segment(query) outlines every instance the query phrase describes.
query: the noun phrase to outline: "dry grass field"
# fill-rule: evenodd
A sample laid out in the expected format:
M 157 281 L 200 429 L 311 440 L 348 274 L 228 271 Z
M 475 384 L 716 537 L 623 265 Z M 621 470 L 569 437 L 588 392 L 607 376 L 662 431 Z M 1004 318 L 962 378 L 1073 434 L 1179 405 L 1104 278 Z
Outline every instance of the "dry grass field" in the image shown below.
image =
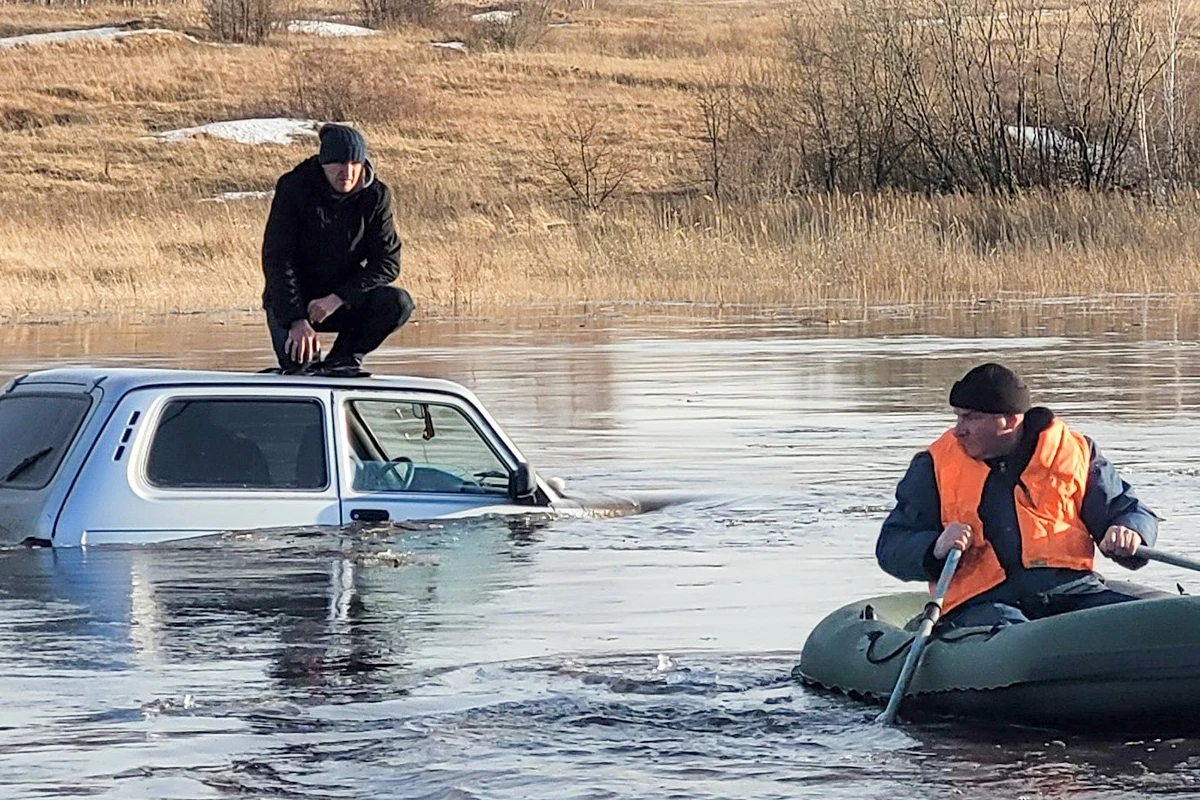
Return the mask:
M 231 119 L 273 116 L 353 121 L 365 131 L 377 171 L 396 190 L 398 226 L 405 241 L 402 278 L 424 312 L 462 312 L 528 303 L 592 300 L 744 302 L 817 305 L 840 300 L 937 302 L 994 297 L 1200 291 L 1200 218 L 1195 191 L 1182 184 L 1168 192 L 1027 189 L 1010 194 L 806 191 L 717 201 L 706 188 L 703 99 L 743 74 L 769 74 L 788 54 L 785 27 L 820 23 L 823 10 L 810 4 L 797 11 L 770 0 L 598 0 L 593 4 L 555 6 L 543 35 L 513 48 L 487 47 L 467 17 L 473 7 L 449 7 L 438 22 L 362 38 L 277 33 L 258 46 L 211 42 L 198 0 L 150 4 L 33 5 L 0 3 L 0 37 L 129 22 L 179 32 L 97 41 L 0 48 L 0 319 L 59 317 L 119 311 L 146 313 L 256 307 L 261 284 L 258 253 L 267 200 L 213 201 L 221 192 L 269 190 L 280 173 L 314 152 L 315 138 L 288 145 L 246 145 L 207 136 L 169 143 L 147 137 L 156 132 Z M 603 202 L 576 203 L 552 154 L 569 159 L 582 131 L 590 133 L 587 146 L 622 181 Z M 354 0 L 295 0 L 284 18 L 361 23 Z M 469 42 L 466 54 L 430 45 L 449 38 Z

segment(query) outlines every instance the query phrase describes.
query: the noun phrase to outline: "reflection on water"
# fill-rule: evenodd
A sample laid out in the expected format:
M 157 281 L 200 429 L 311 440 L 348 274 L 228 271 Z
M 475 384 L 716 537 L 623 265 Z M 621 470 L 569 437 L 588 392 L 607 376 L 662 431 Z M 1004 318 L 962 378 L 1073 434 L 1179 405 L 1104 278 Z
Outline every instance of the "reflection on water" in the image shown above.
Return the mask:
M 1040 306 L 859 310 L 835 321 L 772 309 L 589 309 L 587 313 L 522 314 L 500 322 L 432 320 L 406 328 L 370 365 L 376 370 L 450 377 L 472 387 L 539 469 L 585 490 L 680 489 L 700 499 L 637 517 L 514 523 L 491 519 L 421 527 L 266 532 L 159 547 L 0 551 L 0 650 L 8 679 L 0 710 L 0 779 L 5 797 L 586 798 L 956 797 L 960 796 L 1113 798 L 1200 792 L 1200 740 L 1101 741 L 1051 732 L 941 725 L 889 729 L 871 725 L 872 709 L 795 685 L 788 677 L 803 637 L 825 613 L 858 597 L 897 588 L 872 562 L 874 536 L 908 458 L 946 426 L 945 389 L 971 363 L 999 357 L 1023 371 L 1038 397 L 1090 434 L 1164 517 L 1163 549 L 1200 556 L 1190 530 L 1198 515 L 1200 386 L 1196 317 L 1185 303 L 1111 301 Z M 270 350 L 256 315 L 227 315 L 86 326 L 48 325 L 6 331 L 0 375 L 66 363 L 166 365 L 252 369 L 266 365 Z M 1154 564 L 1138 578 L 1161 587 L 1200 585 L 1194 574 Z

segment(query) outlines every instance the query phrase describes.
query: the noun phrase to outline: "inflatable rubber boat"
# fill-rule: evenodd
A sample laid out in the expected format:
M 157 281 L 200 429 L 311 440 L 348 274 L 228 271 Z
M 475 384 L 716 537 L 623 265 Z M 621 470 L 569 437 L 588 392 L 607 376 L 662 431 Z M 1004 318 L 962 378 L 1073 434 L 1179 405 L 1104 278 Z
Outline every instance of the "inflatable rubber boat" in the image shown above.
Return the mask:
M 937 629 L 927 645 L 901 705 L 901 715 L 911 717 L 929 714 L 963 716 L 1000 722 L 1073 729 L 1165 732 L 1185 730 L 1200 731 L 1200 597 L 1168 594 L 1136 587 L 1138 596 L 1146 599 L 1064 614 L 1001 628 L 977 627 Z M 915 623 L 930 596 L 914 592 L 865 599 L 839 609 L 820 622 L 806 639 L 795 675 L 804 683 L 880 704 L 887 702 L 915 635 Z

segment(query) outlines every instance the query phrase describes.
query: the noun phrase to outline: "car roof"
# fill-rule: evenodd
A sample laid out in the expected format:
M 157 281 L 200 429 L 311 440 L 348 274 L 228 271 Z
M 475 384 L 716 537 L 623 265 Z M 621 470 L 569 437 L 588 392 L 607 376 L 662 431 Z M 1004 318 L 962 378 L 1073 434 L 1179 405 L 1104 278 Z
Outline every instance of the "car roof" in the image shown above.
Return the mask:
M 425 391 L 450 394 L 475 400 L 473 394 L 460 384 L 448 380 L 411 376 L 379 375 L 352 378 L 204 370 L 78 367 L 36 371 L 15 379 L 7 385 L 8 391 L 46 390 L 64 392 L 88 392 L 100 385 L 106 392 L 114 391 L 119 395 L 139 388 L 223 386 L 277 388 L 304 388 Z

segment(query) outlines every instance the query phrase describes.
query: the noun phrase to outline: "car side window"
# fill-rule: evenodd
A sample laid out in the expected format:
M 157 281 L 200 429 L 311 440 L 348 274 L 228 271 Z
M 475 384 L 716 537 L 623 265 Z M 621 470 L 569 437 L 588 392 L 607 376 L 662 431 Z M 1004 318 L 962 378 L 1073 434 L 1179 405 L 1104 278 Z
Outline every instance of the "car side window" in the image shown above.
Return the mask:
M 90 395 L 9 394 L 0 398 L 0 488 L 38 489 L 46 486 L 55 473 L 63 457 L 73 441 L 90 406 Z
M 147 478 L 152 485 L 167 488 L 231 488 L 291 490 L 322 490 L 328 483 L 323 406 L 314 400 L 203 398 L 181 398 L 168 402 L 158 420 L 147 463 Z
M 347 421 L 351 437 L 351 452 L 354 463 L 353 488 L 358 491 L 462 493 L 506 495 L 508 486 L 509 470 L 477 428 L 459 409 L 448 405 L 381 400 L 350 400 L 346 406 Z

